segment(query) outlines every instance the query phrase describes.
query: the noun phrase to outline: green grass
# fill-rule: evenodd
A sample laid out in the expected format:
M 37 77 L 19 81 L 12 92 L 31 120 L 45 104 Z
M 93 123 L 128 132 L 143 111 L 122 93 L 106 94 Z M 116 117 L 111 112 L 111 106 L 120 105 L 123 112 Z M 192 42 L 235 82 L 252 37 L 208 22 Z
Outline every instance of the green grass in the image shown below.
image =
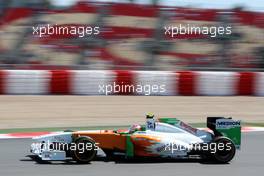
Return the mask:
M 59 127 L 41 128 L 22 128 L 4 129 L 0 129 L 0 134 L 7 133 L 11 133 L 28 132 L 51 132 L 55 131 L 72 130 L 87 130 L 104 129 L 124 129 L 130 127 L 128 126 L 88 126 L 84 127 Z M 258 123 L 244 122 L 243 121 L 242 126 L 251 126 L 264 127 L 264 123 Z M 202 127 L 206 127 L 206 124 L 204 123 L 189 123 L 194 127 L 200 128 Z

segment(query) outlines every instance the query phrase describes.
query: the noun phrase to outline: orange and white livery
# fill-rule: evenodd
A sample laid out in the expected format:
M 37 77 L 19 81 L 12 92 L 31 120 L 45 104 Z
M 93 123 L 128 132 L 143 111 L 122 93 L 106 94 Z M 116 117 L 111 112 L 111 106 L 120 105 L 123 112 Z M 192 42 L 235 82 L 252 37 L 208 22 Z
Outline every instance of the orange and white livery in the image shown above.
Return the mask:
M 213 131 L 200 130 L 189 125 L 175 118 L 161 118 L 158 120 L 154 120 L 154 116 L 150 116 L 148 117 L 145 125 L 132 125 L 128 130 L 98 130 L 76 131 L 70 131 L 60 132 L 55 134 L 45 135 L 33 138 L 33 142 L 31 146 L 31 152 L 39 156 L 42 160 L 46 160 L 50 161 L 55 160 L 65 160 L 71 158 L 79 163 L 87 163 L 93 160 L 98 154 L 98 150 L 103 151 L 107 157 L 118 156 L 122 156 L 126 158 L 141 158 L 145 157 L 166 158 L 188 158 L 192 157 L 203 158 L 209 158 L 215 161 L 223 163 L 229 162 L 234 157 L 236 149 L 240 147 L 240 129 L 241 131 L 240 121 L 235 121 L 229 118 L 211 117 L 207 118 L 207 126 Z M 223 151 L 217 148 L 210 148 L 217 145 L 222 144 Z

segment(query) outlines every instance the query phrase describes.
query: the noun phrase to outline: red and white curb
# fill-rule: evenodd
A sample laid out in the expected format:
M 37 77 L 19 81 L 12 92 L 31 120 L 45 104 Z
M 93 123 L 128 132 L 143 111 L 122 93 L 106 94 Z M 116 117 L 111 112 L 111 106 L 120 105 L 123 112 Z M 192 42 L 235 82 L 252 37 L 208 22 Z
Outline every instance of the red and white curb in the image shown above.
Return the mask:
M 264 131 L 264 127 L 242 127 L 242 132 L 259 132 Z
M 36 137 L 41 135 L 54 134 L 59 133 L 57 132 L 25 132 L 23 133 L 12 133 L 4 134 L 0 134 L 0 139 L 12 139 L 27 138 L 31 138 Z M 242 132 L 246 133 L 249 132 L 259 132 L 264 131 L 264 127 L 242 127 Z M 207 128 L 206 128 L 200 128 L 198 129 L 207 130 Z

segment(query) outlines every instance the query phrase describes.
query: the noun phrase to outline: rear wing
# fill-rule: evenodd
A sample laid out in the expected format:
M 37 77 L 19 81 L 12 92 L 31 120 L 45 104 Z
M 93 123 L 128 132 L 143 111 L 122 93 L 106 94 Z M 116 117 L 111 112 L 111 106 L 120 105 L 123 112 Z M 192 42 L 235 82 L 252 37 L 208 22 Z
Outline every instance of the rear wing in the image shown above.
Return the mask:
M 232 140 L 235 145 L 237 149 L 239 149 L 241 144 L 241 121 L 239 120 L 233 120 L 232 118 L 216 117 L 207 117 L 207 127 L 213 131 L 216 137 L 217 136 L 224 136 Z

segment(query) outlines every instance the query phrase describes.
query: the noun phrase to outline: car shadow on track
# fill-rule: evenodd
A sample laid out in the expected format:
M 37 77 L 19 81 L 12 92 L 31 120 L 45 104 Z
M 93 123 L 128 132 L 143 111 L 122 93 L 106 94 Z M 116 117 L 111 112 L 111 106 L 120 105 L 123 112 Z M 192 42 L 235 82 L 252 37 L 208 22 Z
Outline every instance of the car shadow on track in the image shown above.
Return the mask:
M 151 158 L 142 158 L 128 159 L 124 157 L 117 157 L 111 158 L 103 156 L 97 156 L 93 161 L 109 162 L 113 162 L 116 164 L 148 164 L 167 163 L 196 163 L 214 165 L 219 165 L 219 163 L 208 161 L 201 159 L 171 159 Z M 45 161 L 41 160 L 38 156 L 34 155 L 29 155 L 25 156 L 28 158 L 24 159 L 20 159 L 20 161 L 27 162 L 34 162 L 37 164 L 43 164 L 62 165 L 83 165 L 85 164 L 80 164 L 70 159 L 69 160 L 61 161 Z M 86 163 L 89 164 L 93 164 L 91 163 Z

